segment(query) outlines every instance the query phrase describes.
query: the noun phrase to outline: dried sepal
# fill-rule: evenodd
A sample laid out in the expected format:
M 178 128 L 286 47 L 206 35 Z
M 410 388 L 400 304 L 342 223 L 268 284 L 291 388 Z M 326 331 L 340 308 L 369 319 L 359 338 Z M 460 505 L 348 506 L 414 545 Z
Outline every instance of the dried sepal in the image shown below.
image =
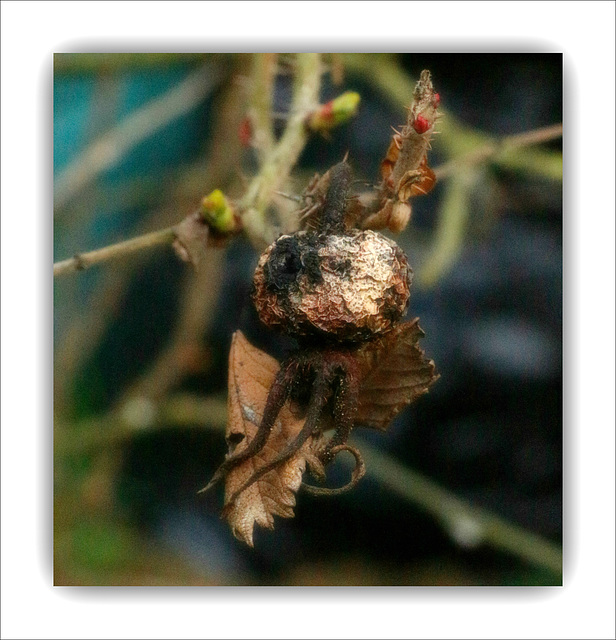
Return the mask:
M 304 420 L 296 417 L 286 405 L 279 414 L 275 427 L 264 449 L 231 471 L 226 478 L 224 515 L 237 538 L 253 547 L 253 529 L 255 524 L 268 528 L 273 528 L 274 516 L 289 518 L 294 516 L 295 499 L 294 494 L 300 486 L 307 459 L 313 460 L 315 443 L 310 438 L 292 458 L 267 474 L 246 489 L 230 504 L 229 499 L 257 470 L 275 458 L 278 452 L 300 432 Z M 234 333 L 229 356 L 228 401 L 228 420 L 226 439 L 231 453 L 242 451 L 254 437 L 261 420 L 268 394 L 280 365 L 276 360 L 250 344 L 241 331 Z
M 439 378 L 433 361 L 425 357 L 424 352 L 417 343 L 425 335 L 416 319 L 399 325 L 379 340 L 369 343 L 360 349 L 358 355 L 364 372 L 360 386 L 359 403 L 356 418 L 357 425 L 385 431 L 394 417 L 406 406 L 428 391 L 431 385 Z
M 407 225 L 410 219 L 412 210 L 410 204 L 406 202 L 402 202 L 391 199 L 387 199 L 379 211 L 367 217 L 363 222 L 362 227 L 369 230 L 384 229 L 386 228 L 395 233 L 401 232 Z
M 300 200 L 302 206 L 298 213 L 300 230 L 316 230 L 322 225 L 322 217 L 332 176 L 333 167 L 321 175 L 315 174 L 301 195 Z M 345 201 L 343 225 L 347 230 L 356 226 L 357 221 L 364 217 L 365 206 L 356 196 L 349 196 Z

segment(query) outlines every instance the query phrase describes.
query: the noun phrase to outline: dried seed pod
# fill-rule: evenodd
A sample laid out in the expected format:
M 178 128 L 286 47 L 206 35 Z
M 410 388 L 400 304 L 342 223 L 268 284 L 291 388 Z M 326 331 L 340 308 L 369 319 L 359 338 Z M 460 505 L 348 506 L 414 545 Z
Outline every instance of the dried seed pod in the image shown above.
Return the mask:
M 255 272 L 253 300 L 260 317 L 266 326 L 286 332 L 299 338 L 329 337 L 340 341 L 355 342 L 366 340 L 390 330 L 402 317 L 408 306 L 412 273 L 405 255 L 396 243 L 373 231 L 362 231 L 354 229 L 338 233 L 322 233 L 315 231 L 303 231 L 281 237 L 262 254 Z
M 311 208 L 312 222 L 308 229 L 282 236 L 264 251 L 255 270 L 253 299 L 258 313 L 264 325 L 306 340 L 317 338 L 348 342 L 359 342 L 387 332 L 399 321 L 408 306 L 412 273 L 405 255 L 396 243 L 373 231 L 347 228 L 346 217 L 352 180 L 351 169 L 345 159 L 330 169 L 321 181 L 320 194 Z

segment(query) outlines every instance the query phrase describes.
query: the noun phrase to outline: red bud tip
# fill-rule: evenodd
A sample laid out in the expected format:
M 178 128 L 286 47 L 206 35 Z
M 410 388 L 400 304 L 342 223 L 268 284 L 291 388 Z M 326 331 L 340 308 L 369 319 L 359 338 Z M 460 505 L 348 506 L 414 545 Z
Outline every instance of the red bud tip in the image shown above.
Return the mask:
M 327 121 L 333 118 L 333 99 L 322 106 L 319 113 L 320 117 L 324 120 Z
M 239 139 L 242 145 L 245 147 L 249 146 L 252 138 L 252 128 L 250 120 L 247 116 L 241 122 L 239 126 L 238 133 Z
M 431 126 L 430 122 L 422 115 L 417 115 L 413 123 L 413 128 L 418 134 L 422 134 L 426 132 Z

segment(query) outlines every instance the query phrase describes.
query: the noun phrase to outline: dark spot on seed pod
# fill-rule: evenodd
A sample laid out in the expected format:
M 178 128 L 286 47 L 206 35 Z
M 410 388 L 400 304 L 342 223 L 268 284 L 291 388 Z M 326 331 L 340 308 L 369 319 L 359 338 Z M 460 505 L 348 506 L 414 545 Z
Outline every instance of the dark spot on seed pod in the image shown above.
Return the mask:
M 316 234 L 311 233 L 284 236 L 278 240 L 273 248 L 267 261 L 264 266 L 265 283 L 268 290 L 279 295 L 288 295 L 290 289 L 298 285 L 299 278 L 304 276 L 309 284 L 318 284 L 322 282 L 321 261 L 318 251 L 321 242 Z
M 398 297 L 395 287 L 389 287 L 385 292 L 381 307 L 381 311 L 383 318 L 393 323 L 398 322 L 406 309 L 402 310 L 395 302 Z
M 332 271 L 342 278 L 345 278 L 349 277 L 352 266 L 352 262 L 349 258 L 343 259 L 331 260 L 329 266 Z
M 309 284 L 313 285 L 321 283 L 323 280 L 321 270 L 321 259 L 318 251 L 320 243 L 316 234 L 309 233 L 305 237 L 301 247 L 302 251 L 301 260 L 302 260 L 303 270 Z
M 288 291 L 289 286 L 296 282 L 300 273 L 302 268 L 301 251 L 296 237 L 290 236 L 281 238 L 273 248 L 268 260 L 264 266 L 265 283 L 268 290 L 277 294 L 283 293 Z

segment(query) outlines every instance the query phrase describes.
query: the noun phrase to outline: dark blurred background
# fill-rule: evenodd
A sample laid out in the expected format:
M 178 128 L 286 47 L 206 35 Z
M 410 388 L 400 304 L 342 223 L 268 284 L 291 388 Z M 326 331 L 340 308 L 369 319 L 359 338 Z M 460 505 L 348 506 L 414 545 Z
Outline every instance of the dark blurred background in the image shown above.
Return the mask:
M 255 345 L 279 356 L 285 343 L 260 327 L 249 302 L 251 278 L 258 254 L 244 238 L 237 238 L 225 249 L 212 250 L 203 269 L 196 275 L 166 247 L 58 279 L 54 283 L 55 487 L 55 584 L 322 585 L 525 585 L 562 583 L 558 570 L 485 542 L 474 520 L 449 528 L 434 514 L 369 473 L 352 493 L 329 500 L 299 493 L 295 519 L 276 519 L 274 531 L 256 529 L 254 550 L 235 540 L 219 516 L 223 491 L 197 496 L 225 455 L 224 418 L 228 351 L 232 333 L 240 328 Z M 517 163 L 486 162 L 476 168 L 457 213 L 447 214 L 449 176 L 429 196 L 413 199 L 413 221 L 398 239 L 416 272 L 408 317 L 418 316 L 426 335 L 422 345 L 442 376 L 431 391 L 397 417 L 387 434 L 357 433 L 356 438 L 473 506 L 482 508 L 557 548 L 562 540 L 562 184 L 552 167 L 562 148 L 559 140 L 539 146 Z M 177 222 L 196 208 L 202 196 L 217 187 L 237 197 L 257 167 L 251 150 L 241 145 L 238 134 L 249 94 L 250 55 L 56 54 L 54 88 L 55 261 Z M 359 91 L 362 105 L 356 118 L 325 136 L 312 136 L 293 174 L 289 190 L 299 194 L 311 176 L 339 161 L 347 150 L 358 179 L 374 183 L 392 133 L 405 119 L 404 108 L 384 79 L 393 68 L 413 86 L 422 69 L 430 69 L 444 109 L 442 134 L 434 139 L 430 162 L 433 168 L 497 138 L 562 122 L 562 56 L 558 54 L 403 54 L 367 59 L 359 53 L 346 59 L 342 84 L 325 75 L 322 103 L 345 90 Z M 115 130 L 151 101 L 160 100 L 197 73 L 201 87 L 175 115 L 160 116 L 160 126 L 89 175 L 87 163 L 106 153 L 84 155 L 93 142 Z M 281 131 L 291 96 L 291 76 L 288 69 L 277 78 L 274 107 Z M 344 482 L 345 469 L 336 467 L 331 478 Z

